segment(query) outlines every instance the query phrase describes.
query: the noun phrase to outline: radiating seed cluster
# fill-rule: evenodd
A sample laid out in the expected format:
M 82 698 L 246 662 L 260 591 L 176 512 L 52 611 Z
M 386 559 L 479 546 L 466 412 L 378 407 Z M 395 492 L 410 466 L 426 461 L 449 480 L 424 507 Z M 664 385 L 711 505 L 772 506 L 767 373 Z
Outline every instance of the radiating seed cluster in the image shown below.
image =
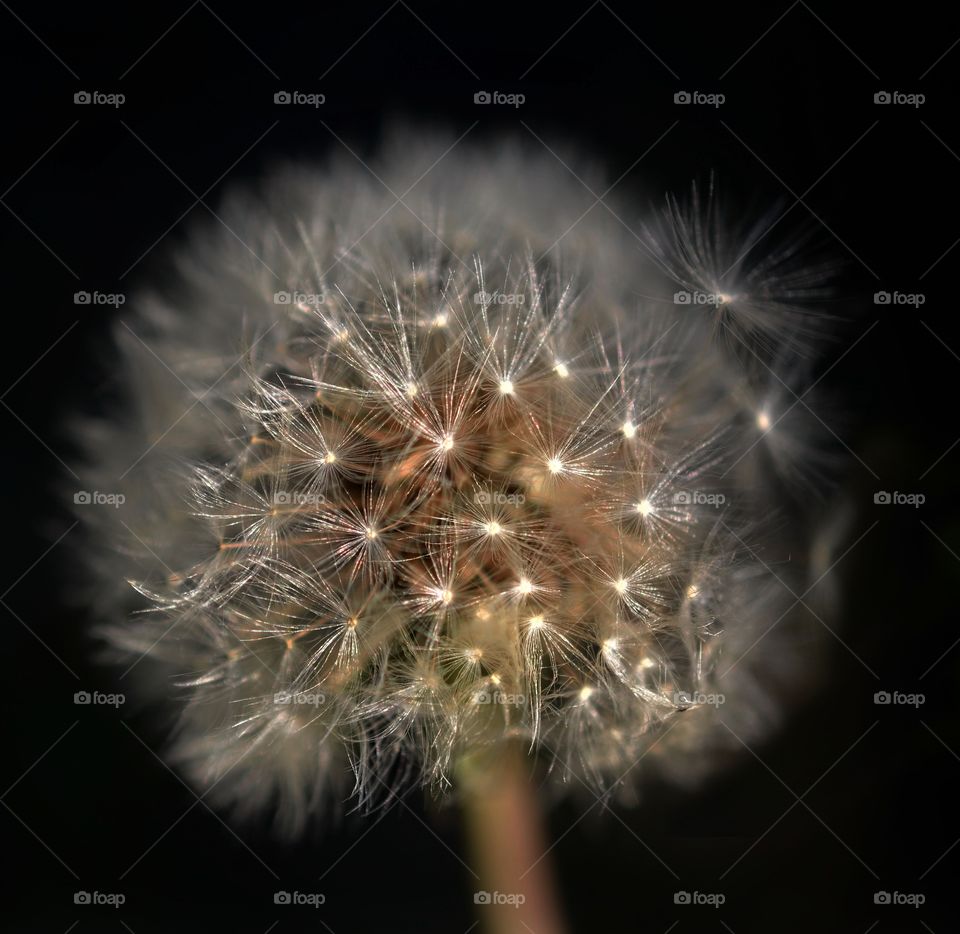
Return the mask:
M 93 481 L 127 494 L 126 509 L 97 514 L 92 550 L 101 581 L 132 580 L 140 596 L 133 616 L 128 596 L 103 601 L 108 639 L 130 665 L 157 672 L 180 712 L 174 755 L 199 782 L 242 810 L 274 809 L 289 828 L 296 828 L 331 794 L 356 793 L 361 803 L 388 798 L 405 778 L 446 790 L 463 755 L 518 740 L 561 781 L 575 777 L 603 790 L 632 782 L 638 759 L 682 777 L 703 771 L 731 736 L 752 737 L 771 719 L 770 689 L 790 669 L 790 650 L 766 631 L 792 602 L 779 580 L 792 572 L 763 535 L 804 439 L 779 436 L 777 411 L 765 408 L 764 386 L 794 340 L 798 273 L 780 297 L 776 269 L 713 263 L 737 255 L 746 244 L 726 241 L 717 257 L 697 248 L 724 235 L 674 212 L 643 245 L 616 218 L 583 211 L 582 191 L 562 167 L 511 152 L 457 150 L 436 166 L 406 140 L 377 167 L 392 191 L 409 190 L 400 206 L 360 164 L 281 173 L 260 200 L 235 199 L 218 234 L 206 231 L 183 256 L 177 287 L 142 302 L 137 319 L 121 322 L 129 413 L 85 428 Z M 683 308 L 670 300 L 677 285 L 713 289 L 726 271 L 720 304 Z

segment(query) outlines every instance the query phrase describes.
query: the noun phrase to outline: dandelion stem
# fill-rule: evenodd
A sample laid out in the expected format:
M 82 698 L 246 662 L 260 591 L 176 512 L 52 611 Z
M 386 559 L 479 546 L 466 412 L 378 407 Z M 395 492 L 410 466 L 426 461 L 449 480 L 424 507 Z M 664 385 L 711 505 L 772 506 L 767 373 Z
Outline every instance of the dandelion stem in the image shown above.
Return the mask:
M 466 824 L 472 864 L 480 877 L 480 890 L 475 896 L 482 929 L 487 934 L 564 934 L 566 927 L 562 922 L 548 855 L 549 848 L 543 830 L 540 804 L 533 788 L 530 765 L 520 744 L 516 743 L 497 750 L 469 757 L 461 763 L 464 820 Z

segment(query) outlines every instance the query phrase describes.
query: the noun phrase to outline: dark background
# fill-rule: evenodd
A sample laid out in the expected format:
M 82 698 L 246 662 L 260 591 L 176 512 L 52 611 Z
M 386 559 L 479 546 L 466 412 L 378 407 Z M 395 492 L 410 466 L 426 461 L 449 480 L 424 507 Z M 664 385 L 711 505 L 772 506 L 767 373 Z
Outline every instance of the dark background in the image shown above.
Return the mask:
M 946 932 L 960 853 L 955 791 L 960 775 L 956 590 L 960 540 L 953 475 L 960 459 L 956 408 L 960 342 L 955 326 L 960 144 L 956 119 L 960 30 L 945 5 L 914 3 L 892 15 L 866 15 L 802 1 L 765 6 L 597 3 L 534 11 L 517 4 L 269 4 L 246 10 L 225 3 L 55 5 L 11 0 L 0 9 L 0 64 L 5 112 L 0 230 L 4 257 L 2 423 L 5 468 L 3 758 L 4 912 L 16 931 L 368 931 L 466 932 L 474 922 L 473 889 L 454 812 L 435 814 L 415 795 L 384 815 L 347 820 L 298 845 L 280 845 L 261 827 L 228 828 L 150 752 L 163 750 L 164 729 L 131 702 L 119 711 L 73 705 L 74 691 L 124 689 L 114 672 L 93 663 L 88 618 L 67 599 L 74 522 L 61 497 L 74 449 L 64 426 L 68 415 L 101 404 L 111 324 L 129 311 L 73 304 L 74 291 L 129 292 L 143 281 L 196 220 L 217 209 L 224 186 L 256 177 L 282 156 L 323 156 L 347 140 L 360 156 L 373 152 L 385 125 L 397 117 L 434 122 L 468 135 L 513 134 L 530 146 L 574 144 L 617 178 L 648 149 L 616 190 L 657 200 L 713 170 L 736 197 L 791 208 L 784 226 L 812 224 L 818 244 L 845 265 L 834 296 L 848 320 L 825 353 L 818 416 L 839 438 L 838 488 L 856 508 L 842 558 L 843 608 L 827 641 L 821 689 L 794 711 L 783 730 L 698 794 L 650 788 L 645 807 L 606 814 L 588 798 L 562 804 L 550 813 L 553 856 L 572 930 Z M 326 893 L 320 910 L 273 906 L 276 889 Z M 73 905 L 76 890 L 125 893 L 121 910 Z M 678 889 L 725 893 L 722 909 L 673 905 Z M 472 95 L 482 89 L 525 94 L 522 108 L 475 106 Z M 273 105 L 276 90 L 326 94 L 321 109 Z M 724 93 L 722 108 L 674 105 L 680 89 Z M 923 908 L 874 905 L 874 891 L 924 893 Z M 924 693 L 921 708 L 875 706 L 879 690 Z M 73 105 L 81 89 L 127 95 L 121 108 Z M 877 490 L 924 493 L 922 507 L 874 505 Z M 924 294 L 923 307 L 874 305 L 877 290 Z M 877 106 L 875 92 L 925 93 L 923 106 Z

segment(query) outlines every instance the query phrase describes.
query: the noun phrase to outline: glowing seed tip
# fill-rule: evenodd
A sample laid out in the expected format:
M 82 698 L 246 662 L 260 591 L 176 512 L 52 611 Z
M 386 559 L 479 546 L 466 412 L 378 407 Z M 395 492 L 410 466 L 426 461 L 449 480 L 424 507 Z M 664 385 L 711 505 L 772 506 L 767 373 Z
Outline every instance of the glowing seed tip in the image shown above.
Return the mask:
M 623 425 L 621 429 L 626 439 L 631 439 L 635 437 L 637 432 L 637 426 L 628 420 Z
M 569 377 L 569 370 L 565 363 L 559 363 L 554 367 L 554 371 L 561 379 L 565 379 Z
M 514 386 L 511 380 L 506 379 L 499 382 L 499 392 L 504 395 L 511 395 L 514 391 Z
M 563 469 L 563 464 L 561 460 L 555 457 L 549 459 L 547 462 L 547 467 L 551 474 L 559 474 Z
M 767 431 L 771 425 L 770 417 L 765 411 L 761 411 L 757 416 L 756 421 L 757 427 L 762 431 Z

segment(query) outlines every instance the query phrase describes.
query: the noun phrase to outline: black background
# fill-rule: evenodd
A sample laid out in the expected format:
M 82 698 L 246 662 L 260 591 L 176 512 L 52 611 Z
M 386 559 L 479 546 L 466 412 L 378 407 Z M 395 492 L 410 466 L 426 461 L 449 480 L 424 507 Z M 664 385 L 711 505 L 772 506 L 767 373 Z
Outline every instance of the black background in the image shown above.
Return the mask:
M 838 486 L 856 509 L 839 571 L 845 591 L 820 688 L 775 736 L 698 794 L 651 788 L 645 807 L 606 814 L 588 798 L 560 804 L 548 818 L 564 905 L 572 930 L 946 932 L 960 853 L 955 789 L 960 775 L 960 734 L 955 719 L 958 664 L 956 599 L 960 528 L 951 478 L 960 458 L 956 406 L 960 343 L 955 326 L 960 146 L 956 120 L 960 26 L 946 21 L 947 5 L 915 4 L 888 16 L 783 1 L 760 10 L 729 4 L 636 6 L 602 2 L 533 11 L 518 4 L 270 4 L 247 10 L 222 3 L 51 5 L 13 1 L 0 10 L 0 60 L 5 132 L 0 220 L 6 291 L 2 294 L 4 523 L 3 830 L 7 864 L 3 911 L 16 931 L 422 931 L 465 932 L 475 919 L 456 812 L 437 812 L 414 795 L 385 815 L 348 819 L 297 845 L 279 844 L 261 827 L 228 828 L 153 755 L 163 749 L 164 729 L 148 712 L 74 706 L 75 690 L 123 690 L 116 673 L 93 663 L 88 618 L 67 599 L 73 521 L 62 499 L 74 450 L 64 424 L 72 413 L 101 405 L 111 324 L 129 310 L 74 305 L 75 291 L 128 292 L 149 277 L 194 221 L 216 210 L 225 186 L 256 177 L 283 156 L 322 157 L 346 143 L 365 158 L 392 119 L 431 122 L 474 137 L 511 134 L 533 149 L 571 144 L 604 165 L 619 194 L 654 201 L 713 171 L 740 199 L 792 208 L 783 225 L 813 224 L 819 245 L 846 264 L 836 286 L 837 305 L 849 319 L 825 354 L 819 417 L 841 437 Z M 276 889 L 326 893 L 320 910 L 274 906 Z M 124 892 L 123 909 L 74 906 L 74 891 Z M 675 906 L 678 889 L 725 893 L 722 909 Z M 293 89 L 327 96 L 320 109 L 274 105 L 274 92 Z M 878 690 L 924 693 L 921 709 L 875 706 Z M 875 505 L 878 489 L 924 493 L 922 508 Z M 921 909 L 873 904 L 879 890 L 926 894 Z M 73 104 L 81 89 L 127 95 L 119 109 Z M 724 93 L 721 108 L 673 104 L 680 89 Z M 519 109 L 473 104 L 480 89 L 526 95 Z M 877 106 L 873 94 L 884 90 L 926 94 L 923 106 Z M 878 290 L 924 294 L 923 307 L 874 305 Z

